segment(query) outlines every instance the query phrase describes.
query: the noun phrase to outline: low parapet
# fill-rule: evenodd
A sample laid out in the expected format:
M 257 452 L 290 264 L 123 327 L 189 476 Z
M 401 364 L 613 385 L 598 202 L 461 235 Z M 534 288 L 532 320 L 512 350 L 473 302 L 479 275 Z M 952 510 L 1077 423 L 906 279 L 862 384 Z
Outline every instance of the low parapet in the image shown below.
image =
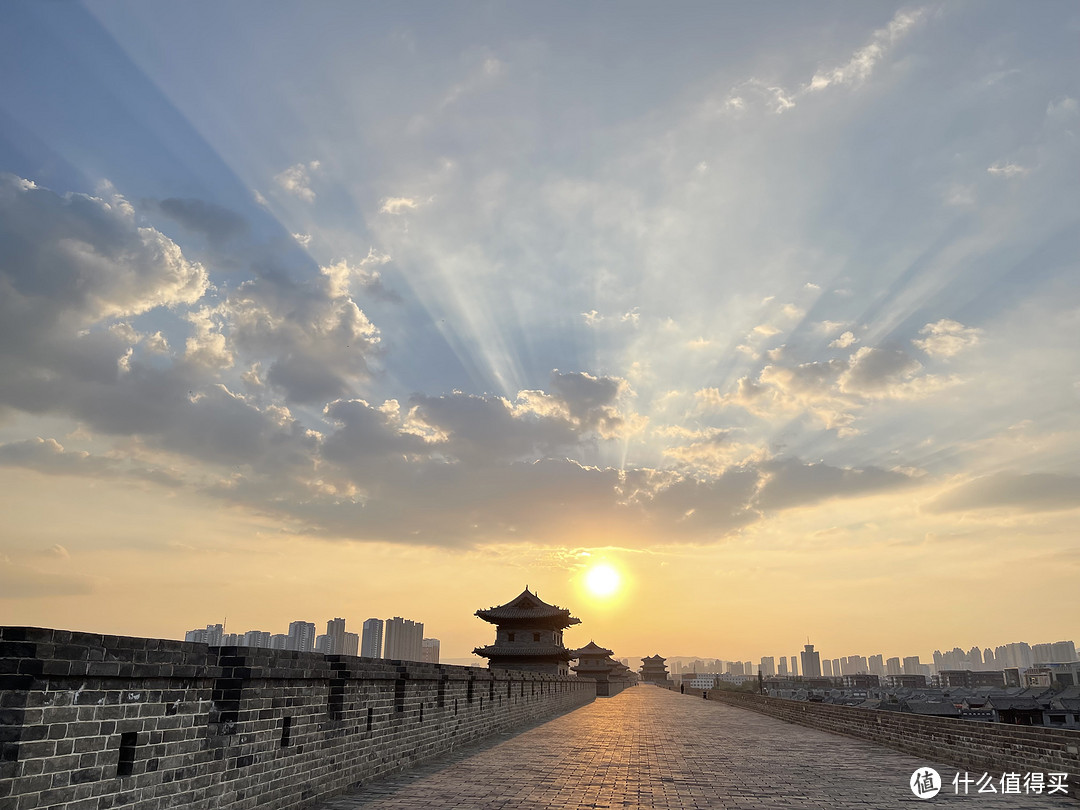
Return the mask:
M 596 682 L 575 677 L 241 647 L 211 647 L 201 644 L 22 627 L 0 627 L 0 792 L 0 799 L 29 797 L 22 806 L 63 806 L 71 810 L 99 807 L 103 796 L 134 809 L 174 806 L 290 808 L 321 799 L 481 737 L 568 711 L 594 700 Z

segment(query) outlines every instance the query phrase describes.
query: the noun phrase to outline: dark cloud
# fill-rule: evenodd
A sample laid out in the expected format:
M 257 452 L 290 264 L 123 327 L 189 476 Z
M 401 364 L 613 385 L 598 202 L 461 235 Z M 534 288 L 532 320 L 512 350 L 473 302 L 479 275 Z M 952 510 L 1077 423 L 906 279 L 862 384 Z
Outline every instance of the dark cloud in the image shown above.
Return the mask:
M 185 259 L 179 247 L 153 228 L 136 226 L 128 203 L 114 193 L 108 200 L 75 194 L 62 196 L 10 175 L 0 176 L 0 404 L 35 413 L 63 413 L 107 425 L 126 415 L 131 422 L 113 426 L 113 432 L 138 432 L 155 417 L 155 409 L 138 406 L 159 401 L 164 387 L 172 397 L 192 383 L 184 370 L 165 371 L 143 367 L 129 356 L 144 337 L 118 318 L 140 315 L 156 308 L 191 304 L 203 294 L 209 281 L 202 267 Z
M 230 240 L 246 233 L 249 228 L 247 221 L 239 214 L 229 209 L 199 199 L 183 198 L 169 198 L 155 202 L 151 201 L 150 205 L 180 224 L 188 230 L 204 235 L 209 243 L 215 247 L 220 247 Z
M 251 357 L 269 358 L 268 381 L 291 401 L 301 403 L 322 403 L 353 394 L 358 383 L 370 376 L 370 359 L 377 353 L 380 340 L 379 331 L 346 293 L 332 295 L 324 285 L 314 282 L 308 284 L 280 283 L 270 278 L 261 278 L 241 284 L 216 311 L 224 323 L 223 329 L 233 347 Z
M 337 427 L 325 440 L 323 451 L 324 458 L 348 470 L 351 476 L 358 478 L 372 472 L 378 476 L 379 465 L 429 453 L 427 444 L 422 437 L 402 430 L 396 403 L 381 409 L 373 407 L 361 400 L 342 400 L 330 404 L 326 410 L 327 417 L 336 423 Z
M 901 349 L 862 347 L 851 356 L 849 369 L 843 381 L 843 386 L 846 391 L 871 396 L 881 392 L 887 392 L 892 387 L 907 381 L 923 368 L 921 364 Z
M 552 392 L 565 404 L 571 417 L 581 424 L 592 428 L 605 421 L 619 422 L 612 408 L 617 397 L 626 390 L 626 383 L 622 380 L 610 377 L 595 377 L 584 372 L 562 373 L 556 371 L 552 373 L 550 385 Z
M 765 481 L 757 497 L 757 504 L 763 509 L 778 510 L 811 504 L 834 498 L 851 497 L 907 487 L 913 483 L 913 478 L 904 474 L 873 467 L 860 469 L 840 468 L 821 463 L 810 464 L 793 459 L 766 461 L 760 466 L 765 474 Z
M 484 397 L 456 393 L 437 397 L 418 395 L 412 398 L 412 416 L 436 435 L 434 445 L 438 452 L 454 459 L 483 464 L 548 454 L 560 447 L 565 447 L 577 442 L 578 433 L 569 419 L 558 413 L 541 414 L 529 409 L 515 410 L 513 404 L 499 397 Z
M 162 306 L 193 303 L 203 295 L 209 281 L 202 266 L 185 259 L 178 246 L 154 228 L 136 226 L 130 205 L 115 193 L 109 200 L 78 194 L 61 195 L 11 175 L 0 175 L 0 323 L 4 324 L 4 341 L 29 329 L 36 337 L 62 322 L 72 331 L 108 317 L 135 315 Z
M 939 513 L 974 510 L 1007 509 L 1036 512 L 1041 511 L 1054 511 L 1080 508 L 1080 476 L 1048 473 L 1022 474 L 1005 472 L 972 480 L 945 493 L 924 507 L 927 512 Z

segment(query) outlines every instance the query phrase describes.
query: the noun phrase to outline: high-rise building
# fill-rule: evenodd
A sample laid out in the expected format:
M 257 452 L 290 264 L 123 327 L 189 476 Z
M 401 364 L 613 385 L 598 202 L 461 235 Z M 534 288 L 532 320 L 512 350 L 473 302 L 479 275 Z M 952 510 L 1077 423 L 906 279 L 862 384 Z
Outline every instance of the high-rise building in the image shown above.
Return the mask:
M 270 636 L 270 643 L 269 645 L 271 649 L 284 650 L 288 649 L 288 640 L 289 638 L 287 634 L 274 634 Z
M 271 634 L 267 631 L 262 631 L 252 630 L 244 633 L 242 645 L 247 647 L 266 648 L 270 647 L 270 638 Z
M 919 656 L 912 656 L 903 658 L 903 674 L 908 675 L 918 675 L 923 674 Z
M 833 677 L 833 672 L 832 661 L 826 658 L 821 664 L 823 672 L 822 673 L 824 677 L 829 678 Z
M 804 677 L 810 678 L 815 677 L 821 677 L 822 673 L 820 659 L 820 653 L 815 651 L 813 645 L 809 643 L 805 645 L 804 650 L 800 655 L 802 672 Z
M 789 673 L 788 672 L 788 659 L 784 656 L 780 656 L 778 663 L 778 675 L 781 677 L 787 677 Z
M 439 639 L 431 638 L 423 638 L 421 649 L 421 661 L 435 664 L 439 663 L 440 651 L 440 643 Z
M 361 657 L 374 658 L 381 658 L 383 649 L 383 639 L 384 625 L 383 620 L 376 618 L 370 618 L 363 623 L 362 638 L 360 653 Z
M 385 621 L 384 642 L 384 658 L 392 660 L 413 661 L 421 660 L 422 650 L 423 624 L 399 617 L 394 617 Z
M 344 654 L 345 644 L 345 619 L 341 618 L 335 618 L 327 622 L 327 626 L 325 648 L 323 652 L 328 655 L 340 655 Z
M 763 675 L 765 677 L 771 677 L 776 675 L 775 661 L 774 657 L 762 657 L 760 660 L 759 670 Z
M 868 663 L 869 674 L 881 676 L 886 674 L 882 655 L 878 654 L 870 657 Z
M 207 625 L 205 629 L 196 629 L 185 632 L 185 641 L 189 642 L 202 643 L 212 646 L 222 646 L 223 624 L 217 624 L 215 625 Z
M 902 674 L 901 663 L 899 657 L 891 657 L 886 662 L 886 674 L 891 677 L 897 677 Z
M 790 656 L 790 670 L 793 677 L 799 677 L 799 667 L 797 657 L 793 655 L 794 656 Z
M 314 644 L 316 636 L 316 628 L 314 623 L 302 621 L 294 621 L 289 624 L 288 641 L 286 649 L 303 652 L 310 652 L 314 650 Z
M 357 656 L 360 642 L 360 635 L 355 633 L 345 632 L 343 635 L 343 646 L 340 654 L 350 656 Z
M 1074 662 L 1078 659 L 1075 642 L 1071 641 L 1060 641 L 1052 644 L 1052 663 L 1069 663 Z

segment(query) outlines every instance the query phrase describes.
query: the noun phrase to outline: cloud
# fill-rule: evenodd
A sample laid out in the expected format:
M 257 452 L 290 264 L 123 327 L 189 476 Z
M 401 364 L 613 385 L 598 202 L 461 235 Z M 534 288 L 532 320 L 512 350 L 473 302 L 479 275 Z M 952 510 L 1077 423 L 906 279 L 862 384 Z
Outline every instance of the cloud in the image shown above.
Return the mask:
M 768 419 L 787 419 L 796 414 L 806 413 L 843 437 L 858 433 L 854 426 L 857 411 L 873 400 L 919 398 L 952 382 L 924 373 L 920 363 L 901 349 L 863 346 L 846 358 L 787 365 L 775 361 L 764 366 L 755 379 L 748 375 L 740 378 L 731 391 L 723 392 L 715 388 L 702 389 L 695 394 L 700 409 L 706 410 L 739 407 L 754 415 Z
M 925 337 L 911 341 L 915 346 L 931 357 L 939 357 L 950 358 L 975 345 L 979 342 L 983 330 L 972 327 L 967 327 L 955 321 L 948 319 L 942 319 L 935 323 L 925 325 L 918 333 Z
M 501 397 L 468 395 L 457 392 L 436 397 L 416 394 L 411 400 L 410 422 L 423 433 L 432 437 L 433 449 L 445 457 L 482 464 L 510 459 L 525 459 L 571 447 L 588 437 L 611 439 L 639 431 L 645 426 L 636 415 L 619 409 L 619 400 L 630 392 L 626 381 L 617 378 L 599 377 L 580 372 L 566 373 L 555 371 L 551 376 L 549 392 L 534 390 L 521 391 L 514 402 Z
M 108 200 L 74 193 L 62 196 L 11 175 L 0 175 L 0 281 L 4 294 L 0 309 L 7 323 L 36 328 L 62 319 L 83 326 L 109 317 L 137 315 L 160 306 L 169 307 L 196 302 L 208 288 L 208 275 L 200 263 L 188 261 L 174 242 L 152 227 L 140 227 L 128 202 L 116 193 Z
M 978 478 L 958 486 L 939 496 L 924 507 L 925 511 L 932 513 L 1004 509 L 1030 512 L 1055 511 L 1080 508 L 1080 475 L 1039 473 L 1027 474 L 1003 472 Z
M 868 79 L 878 64 L 889 52 L 898 43 L 926 17 L 926 9 L 900 9 L 887 26 L 874 32 L 869 43 L 856 51 L 847 63 L 841 66 L 827 70 L 820 71 L 814 75 L 806 89 L 810 92 L 817 92 L 836 85 L 857 86 Z
M 1008 178 L 1024 176 L 1031 172 L 1029 168 L 1010 162 L 999 161 L 987 168 L 987 172 L 993 176 Z
M 851 331 L 845 331 L 836 339 L 829 343 L 829 348 L 847 348 L 854 344 L 858 340 Z
M 846 393 L 855 393 L 864 396 L 884 396 L 901 397 L 907 395 L 910 383 L 922 368 L 921 364 L 901 349 L 861 347 L 850 357 L 848 369 L 839 377 L 839 389 Z
M 724 110 L 736 113 L 744 111 L 747 106 L 747 97 L 757 104 L 765 107 L 775 114 L 781 114 L 795 107 L 797 95 L 788 93 L 783 87 L 752 78 L 735 86 L 729 93 L 723 106 Z
M 320 404 L 351 395 L 359 382 L 371 374 L 370 362 L 378 350 L 381 334 L 344 288 L 355 278 L 366 277 L 376 289 L 377 278 L 346 264 L 325 272 L 310 282 L 296 283 L 269 275 L 242 283 L 207 315 L 219 322 L 230 352 L 267 363 L 266 381 L 285 394 L 290 401 Z
M 816 503 L 829 499 L 860 496 L 903 488 L 912 484 L 914 479 L 902 473 L 870 467 L 860 469 L 840 468 L 821 463 L 810 464 L 793 459 L 764 462 L 761 466 L 765 476 L 756 503 L 763 509 L 784 509 Z
M 1046 114 L 1048 118 L 1062 120 L 1066 120 L 1077 117 L 1080 112 L 1080 105 L 1076 99 L 1071 97 L 1066 96 L 1050 102 L 1047 107 Z
M 312 161 L 306 164 L 298 163 L 286 169 L 273 178 L 282 189 L 306 202 L 310 203 L 315 200 L 316 194 L 310 187 L 311 179 L 311 173 L 320 170 L 320 161 Z
M 92 413 L 111 387 L 129 377 L 139 358 L 136 347 L 155 355 L 166 342 L 160 334 L 144 337 L 126 322 L 109 324 L 113 319 L 139 316 L 160 308 L 179 309 L 199 301 L 209 286 L 207 273 L 199 263 L 187 260 L 178 246 L 154 228 L 137 224 L 130 204 L 108 187 L 109 199 L 78 194 L 60 195 L 10 175 L 0 176 L 0 347 L 0 404 L 36 413 L 51 412 Z
M 731 429 L 709 429 L 704 431 L 688 432 L 694 440 L 688 443 L 667 448 L 663 451 L 665 456 L 674 460 L 685 467 L 688 472 L 702 472 L 713 475 L 721 474 L 726 470 L 733 467 L 742 466 L 765 459 L 768 455 L 764 449 L 753 444 L 736 440 L 738 432 Z
M 373 248 L 369 248 L 369 252 L 359 263 L 351 264 L 344 260 L 320 268 L 320 273 L 326 278 L 327 294 L 331 297 L 348 296 L 354 289 L 359 289 L 380 299 L 390 301 L 401 301 L 400 297 L 385 288 L 380 273 L 375 268 L 388 263 L 392 258 L 388 255 L 377 251 Z
M 228 369 L 234 364 L 235 355 L 228 345 L 225 336 L 222 332 L 222 319 L 218 311 L 207 306 L 198 310 L 187 313 L 185 317 L 194 326 L 194 332 L 187 338 L 185 357 L 191 363 L 209 369 Z
M 199 199 L 183 198 L 169 198 L 150 203 L 152 207 L 184 226 L 187 230 L 204 235 L 210 244 L 219 247 L 232 239 L 242 235 L 248 231 L 248 223 L 242 216 L 231 210 Z
M 380 209 L 380 213 L 385 213 L 395 215 L 400 214 L 406 211 L 417 209 L 420 205 L 418 201 L 412 198 L 404 197 L 391 197 L 383 199 Z
M 116 463 L 110 460 L 92 456 L 86 451 L 68 451 L 54 439 L 37 438 L 0 445 L 0 466 L 18 467 L 32 469 L 38 472 L 51 475 L 73 475 L 98 476 L 115 474 Z

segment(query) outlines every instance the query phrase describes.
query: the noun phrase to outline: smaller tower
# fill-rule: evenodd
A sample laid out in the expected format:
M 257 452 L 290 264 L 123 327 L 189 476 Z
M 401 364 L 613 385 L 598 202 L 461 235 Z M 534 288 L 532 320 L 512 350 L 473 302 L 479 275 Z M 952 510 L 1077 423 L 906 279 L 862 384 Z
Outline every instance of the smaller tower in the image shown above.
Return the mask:
M 617 663 L 609 657 L 613 651 L 597 646 L 593 640 L 587 646 L 571 653 L 578 661 L 578 665 L 571 668 L 580 676 L 594 679 L 597 684 L 597 696 L 604 697 L 609 696 L 609 682 L 611 674 Z
M 642 682 L 649 683 L 665 688 L 671 689 L 674 685 L 668 675 L 666 664 L 666 659 L 658 655 L 643 658 L 640 672 Z

